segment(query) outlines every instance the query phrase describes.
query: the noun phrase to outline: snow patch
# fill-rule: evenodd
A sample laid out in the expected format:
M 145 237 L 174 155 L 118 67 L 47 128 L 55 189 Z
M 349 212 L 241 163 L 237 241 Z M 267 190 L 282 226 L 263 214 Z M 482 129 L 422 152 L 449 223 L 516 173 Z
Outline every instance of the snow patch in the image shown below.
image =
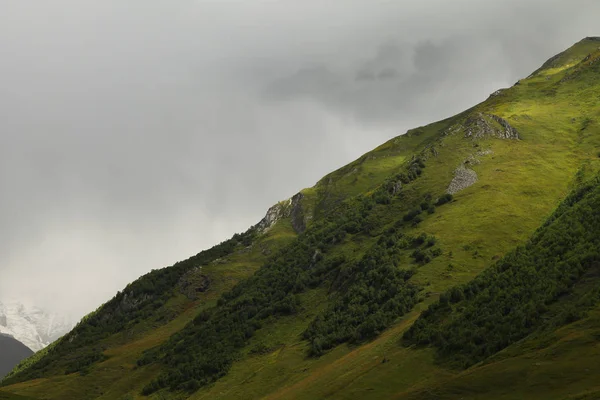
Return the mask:
M 56 314 L 47 312 L 37 307 L 31 306 L 26 306 L 18 302 L 13 301 L 4 303 L 0 302 L 0 333 L 10 335 L 34 351 L 39 351 L 71 330 L 73 326 L 70 320 L 61 317 Z

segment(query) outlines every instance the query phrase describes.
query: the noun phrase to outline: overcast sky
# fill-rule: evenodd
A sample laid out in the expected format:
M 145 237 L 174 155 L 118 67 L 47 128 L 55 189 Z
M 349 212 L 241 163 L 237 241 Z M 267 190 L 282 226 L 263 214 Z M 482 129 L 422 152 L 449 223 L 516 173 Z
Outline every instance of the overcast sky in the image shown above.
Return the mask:
M 584 37 L 598 34 L 599 0 L 395 0 L 292 0 L 270 1 L 246 0 L 97 0 L 1 0 L 0 11 L 0 299 L 15 298 L 77 317 L 94 309 L 142 273 L 171 264 L 227 238 L 259 221 L 269 206 L 315 183 L 319 178 L 405 130 L 455 114 L 485 99 L 494 90 L 511 85 L 541 65 L 545 60 Z

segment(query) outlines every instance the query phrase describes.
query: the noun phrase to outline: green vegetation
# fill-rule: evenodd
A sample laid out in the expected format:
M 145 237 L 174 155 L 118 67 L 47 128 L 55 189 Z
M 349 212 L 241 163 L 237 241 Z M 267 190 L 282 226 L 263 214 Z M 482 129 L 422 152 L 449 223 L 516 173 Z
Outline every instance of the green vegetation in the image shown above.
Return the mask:
M 152 271 L 129 285 L 96 311 L 87 316 L 68 334 L 46 349 L 25 360 L 4 379 L 3 383 L 7 383 L 36 378 L 42 376 L 51 369 L 56 370 L 62 369 L 65 374 L 82 371 L 93 363 L 103 360 L 102 349 L 97 347 L 83 352 L 73 351 L 84 346 L 97 346 L 99 341 L 113 334 L 130 328 L 149 318 L 164 319 L 164 316 L 157 315 L 159 308 L 175 295 L 175 287 L 182 275 L 194 267 L 203 265 L 232 253 L 237 246 L 249 245 L 256 233 L 253 228 L 242 234 L 236 234 L 231 239 L 167 268 Z
M 313 188 L 303 189 L 295 219 L 283 218 L 266 232 L 250 231 L 186 261 L 142 277 L 85 320 L 71 334 L 23 363 L 3 384 L 4 392 L 36 398 L 63 399 L 231 399 L 397 398 L 402 399 L 581 399 L 598 397 L 600 369 L 600 307 L 598 303 L 598 185 L 600 133 L 598 40 L 584 40 L 550 61 L 532 75 L 457 116 L 413 130 L 386 143 L 320 180 Z M 453 195 L 445 194 L 457 168 L 463 165 L 476 172 L 479 180 Z M 210 279 L 210 288 L 190 298 L 179 289 L 182 278 L 193 285 L 205 283 L 204 274 Z M 518 131 L 520 140 L 499 138 L 506 124 Z M 480 114 L 491 132 L 473 135 Z M 299 235 L 293 229 L 300 225 L 307 228 Z
M 372 196 L 355 196 L 342 203 L 326 217 L 315 223 L 295 241 L 270 258 L 268 262 L 250 278 L 242 282 L 220 298 L 216 307 L 200 314 L 194 321 L 159 348 L 148 351 L 137 363 L 142 366 L 157 362 L 163 363 L 168 369 L 144 388 L 143 393 L 147 395 L 163 388 L 193 392 L 226 374 L 244 346 L 267 321 L 296 313 L 301 306 L 297 295 L 329 282 L 341 292 L 336 303 L 322 316 L 318 316 L 304 336 L 311 341 L 311 355 L 320 355 L 326 350 L 346 341 L 359 341 L 373 338 L 416 304 L 418 288 L 406 281 L 413 275 L 410 270 L 399 268 L 400 250 L 414 248 L 413 257 L 423 264 L 434 256 L 430 251 L 420 252 L 419 245 L 431 246 L 425 237 L 411 239 L 400 233 L 402 223 L 386 232 L 358 264 L 341 255 L 328 256 L 333 247 L 342 243 L 349 234 L 373 234 L 375 226 L 373 216 L 377 210 L 392 203 L 393 198 L 388 185 L 384 184 L 376 190 Z M 419 157 L 406 166 L 407 173 L 400 173 L 395 178 L 407 184 L 417 179 L 425 165 Z M 385 202 L 377 201 L 387 195 Z
M 565 200 L 554 214 L 538 231 L 527 244 L 519 247 L 472 281 L 464 285 L 456 286 L 440 296 L 439 301 L 429 307 L 404 335 L 407 344 L 432 345 L 436 347 L 440 356 L 451 360 L 463 367 L 470 366 L 489 357 L 540 328 L 556 328 L 580 319 L 588 309 L 600 302 L 600 281 L 596 281 L 600 268 L 600 177 L 591 183 L 576 191 Z
M 345 265 L 337 274 L 334 285 L 344 290 L 325 312 L 313 320 L 303 336 L 311 342 L 310 355 L 319 356 L 325 351 L 345 342 L 357 343 L 374 338 L 390 325 L 398 317 L 411 310 L 418 301 L 418 287 L 407 282 L 413 274 L 411 270 L 399 268 L 402 260 L 402 250 L 419 245 L 418 240 L 405 237 L 397 228 L 390 228 L 367 253 L 360 262 Z

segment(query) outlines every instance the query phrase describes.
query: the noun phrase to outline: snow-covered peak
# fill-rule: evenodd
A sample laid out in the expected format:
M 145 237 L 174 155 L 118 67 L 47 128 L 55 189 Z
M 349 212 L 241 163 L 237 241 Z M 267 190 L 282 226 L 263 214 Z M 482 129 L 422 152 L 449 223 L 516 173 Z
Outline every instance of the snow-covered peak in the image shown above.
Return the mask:
M 35 306 L 27 306 L 21 303 L 14 301 L 8 302 L 0 302 L 0 333 L 4 333 L 12 336 L 34 351 L 38 351 L 45 347 L 71 330 L 73 324 L 67 319 L 52 313 L 47 312 Z

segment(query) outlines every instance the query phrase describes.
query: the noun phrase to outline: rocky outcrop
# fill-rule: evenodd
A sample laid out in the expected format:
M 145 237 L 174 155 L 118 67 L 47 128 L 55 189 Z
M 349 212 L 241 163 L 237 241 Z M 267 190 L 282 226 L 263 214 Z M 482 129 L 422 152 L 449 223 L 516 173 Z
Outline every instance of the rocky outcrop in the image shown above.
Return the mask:
M 476 172 L 462 165 L 455 170 L 455 175 L 453 179 L 447 189 L 447 193 L 454 194 L 471 186 L 478 181 L 478 177 Z
M 289 216 L 288 211 L 288 207 L 289 201 L 285 202 L 280 202 L 269 208 L 265 216 L 256 226 L 257 230 L 262 233 L 266 232 L 269 229 L 278 221 L 283 218 Z
M 260 233 L 264 233 L 274 225 L 278 221 L 284 218 L 290 218 L 292 226 L 297 233 L 302 233 L 306 228 L 306 224 L 305 217 L 301 203 L 304 196 L 300 191 L 290 199 L 278 203 L 270 208 L 263 219 L 255 226 Z
M 519 132 L 504 119 L 495 115 L 478 113 L 468 117 L 464 124 L 465 137 L 476 139 L 480 139 L 489 136 L 504 139 L 519 139 Z
M 103 313 L 99 314 L 101 323 L 108 323 L 116 316 L 124 314 L 127 314 L 133 310 L 139 309 L 139 308 L 154 297 L 146 293 L 139 294 L 131 290 L 124 292 L 120 300 L 116 303 L 112 303 L 110 308 L 105 308 Z M 77 337 L 77 333 L 74 331 L 68 332 L 69 342 L 72 342 Z M 107 306 L 106 304 L 103 308 Z
M 454 124 L 443 131 L 442 134 L 445 136 L 451 136 L 456 134 L 457 133 L 462 131 L 462 126 L 459 124 Z
M 485 156 L 493 153 L 494 152 L 490 149 L 485 149 L 487 150 L 480 150 L 475 153 L 470 155 L 464 160 L 463 165 L 464 167 L 470 166 L 477 165 L 481 163 L 481 161 L 479 157 Z
M 151 298 L 151 296 L 147 294 L 142 294 L 141 296 L 137 296 L 132 289 L 132 291 L 124 293 L 124 295 L 119 305 L 120 310 L 127 312 L 131 310 L 136 309 L 138 306 Z
M 491 118 L 499 124 L 504 129 L 504 133 L 496 132 L 496 136 L 505 139 L 520 139 L 518 131 L 513 127 L 504 119 L 495 115 L 490 115 Z
M 494 129 L 484 116 L 483 114 L 479 113 L 468 118 L 465 123 L 465 137 L 470 138 L 482 138 L 486 136 L 493 136 L 494 132 Z
M 306 224 L 305 217 L 301 202 L 304 197 L 304 195 L 300 192 L 292 197 L 291 202 L 291 210 L 290 214 L 291 220 L 291 224 L 294 229 L 297 233 L 303 233 L 306 229 Z
M 506 89 L 499 89 L 490 94 L 488 98 L 492 98 L 500 96 L 505 93 Z

